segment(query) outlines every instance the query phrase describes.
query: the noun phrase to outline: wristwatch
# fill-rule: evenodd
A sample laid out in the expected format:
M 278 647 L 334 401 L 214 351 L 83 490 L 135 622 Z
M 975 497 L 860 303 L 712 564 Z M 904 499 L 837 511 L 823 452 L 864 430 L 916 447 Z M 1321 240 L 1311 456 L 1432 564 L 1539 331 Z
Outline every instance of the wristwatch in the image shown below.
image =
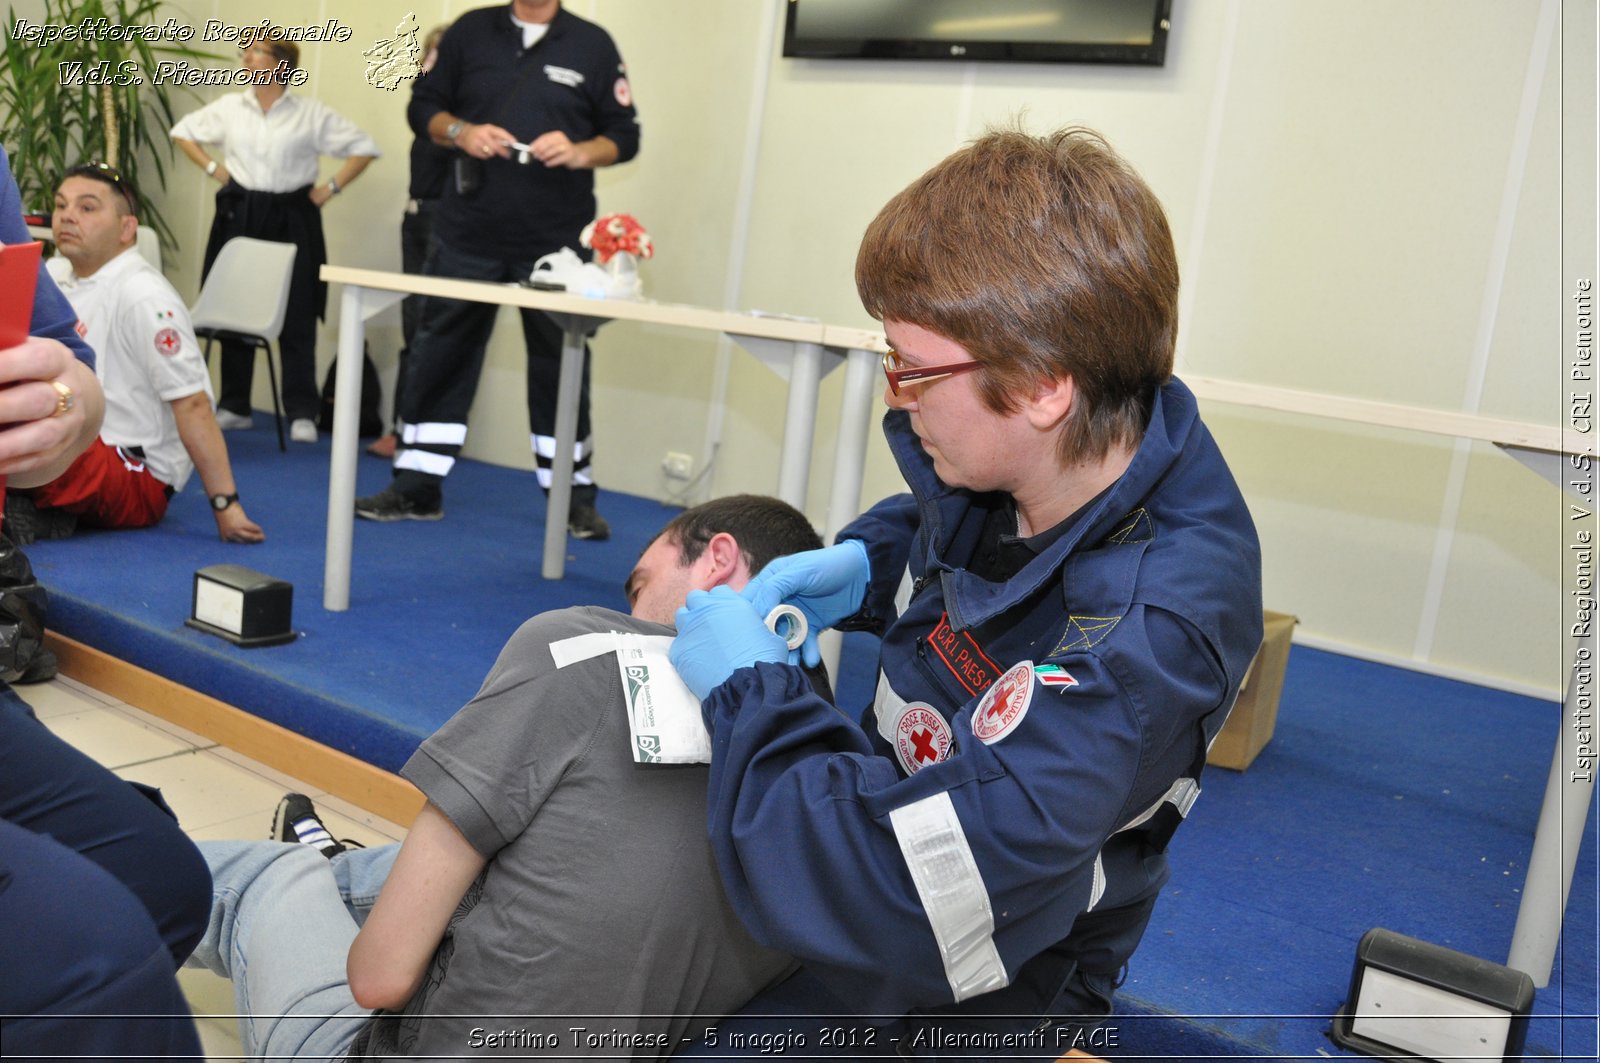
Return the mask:
M 215 158 L 208 161 L 205 167 L 205 173 L 209 176 L 214 175 L 219 165 Z
M 445 132 L 448 139 L 453 145 L 467 124 L 465 121 L 458 119 L 449 123 Z
M 239 501 L 239 494 L 237 492 L 229 494 L 218 494 L 210 496 L 210 504 L 214 511 L 221 512 Z

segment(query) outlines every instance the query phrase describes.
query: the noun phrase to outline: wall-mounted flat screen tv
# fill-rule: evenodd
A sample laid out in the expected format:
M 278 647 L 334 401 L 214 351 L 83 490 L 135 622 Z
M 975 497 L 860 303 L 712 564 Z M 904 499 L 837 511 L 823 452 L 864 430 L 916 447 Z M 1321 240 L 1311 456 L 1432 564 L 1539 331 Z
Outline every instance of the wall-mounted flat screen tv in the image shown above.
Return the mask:
M 782 55 L 807 58 L 929 59 L 1163 65 L 1172 0 L 789 0 Z

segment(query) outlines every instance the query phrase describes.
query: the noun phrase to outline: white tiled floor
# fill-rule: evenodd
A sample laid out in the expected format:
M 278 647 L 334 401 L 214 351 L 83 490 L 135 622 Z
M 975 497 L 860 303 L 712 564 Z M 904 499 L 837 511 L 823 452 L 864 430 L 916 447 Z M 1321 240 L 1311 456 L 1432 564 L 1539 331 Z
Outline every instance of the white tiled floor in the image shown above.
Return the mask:
M 334 835 L 372 845 L 403 839 L 405 829 L 193 733 L 136 709 L 63 676 L 48 683 L 14 687 L 52 731 L 123 777 L 159 787 L 187 832 L 196 839 L 267 838 L 276 804 L 286 791 L 297 790 L 312 797 Z M 194 1013 L 208 1060 L 241 1060 L 231 984 L 203 970 L 183 970 L 179 977 Z

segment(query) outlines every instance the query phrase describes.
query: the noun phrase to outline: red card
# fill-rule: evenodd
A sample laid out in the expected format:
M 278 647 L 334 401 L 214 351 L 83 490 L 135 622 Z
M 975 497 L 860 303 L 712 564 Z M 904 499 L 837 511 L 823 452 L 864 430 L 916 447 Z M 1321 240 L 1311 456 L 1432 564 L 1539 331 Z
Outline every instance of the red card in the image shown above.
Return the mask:
M 31 323 L 35 291 L 42 245 L 38 241 L 25 244 L 0 245 L 0 351 L 18 345 L 28 337 Z M 5 476 L 0 474 L 0 499 L 4 496 Z
M 28 337 L 31 322 L 36 284 L 42 245 L 38 242 L 0 246 L 0 350 L 19 345 Z

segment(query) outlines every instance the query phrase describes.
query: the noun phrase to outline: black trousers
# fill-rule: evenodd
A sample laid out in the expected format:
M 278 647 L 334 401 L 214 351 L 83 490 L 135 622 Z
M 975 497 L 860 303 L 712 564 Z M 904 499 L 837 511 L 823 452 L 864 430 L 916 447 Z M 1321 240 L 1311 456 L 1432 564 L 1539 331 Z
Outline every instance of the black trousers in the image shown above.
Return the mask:
M 412 200 L 416 205 L 415 213 L 408 212 L 401 217 L 400 237 L 402 272 L 409 274 L 422 274 L 430 245 L 434 211 L 437 205 L 437 200 Z M 403 344 L 398 356 L 398 367 L 394 390 L 393 409 L 394 419 L 397 423 L 401 418 L 403 386 L 410 352 L 419 322 L 424 296 L 412 295 L 404 298 L 401 308 Z
M 467 418 L 475 397 L 489 339 L 499 308 L 493 304 L 423 297 L 415 339 L 410 345 L 400 392 L 399 414 L 406 426 L 395 460 L 395 489 L 430 505 L 442 495 L 442 482 L 465 440 Z M 521 310 L 521 319 L 527 351 L 527 404 L 540 485 L 548 489 L 554 448 L 555 423 L 563 332 L 546 314 L 535 310 Z M 426 275 L 499 282 L 520 280 L 531 273 L 534 259 L 514 261 L 477 255 L 435 239 L 423 271 Z M 586 358 L 580 394 L 574 476 L 574 499 L 592 500 L 595 490 L 590 474 L 591 443 L 589 367 Z
M 216 211 L 207 246 L 203 277 L 208 275 L 224 243 L 238 235 L 294 244 L 297 248 L 284 324 L 279 339 L 284 412 L 289 419 L 316 419 L 322 404 L 315 366 L 317 320 L 323 316 L 327 289 L 318 276 L 327 256 L 320 209 L 309 199 L 310 186 L 287 193 L 254 192 L 231 181 L 216 193 Z M 245 344 L 222 343 L 219 407 L 240 415 L 250 414 L 252 382 L 257 353 Z

